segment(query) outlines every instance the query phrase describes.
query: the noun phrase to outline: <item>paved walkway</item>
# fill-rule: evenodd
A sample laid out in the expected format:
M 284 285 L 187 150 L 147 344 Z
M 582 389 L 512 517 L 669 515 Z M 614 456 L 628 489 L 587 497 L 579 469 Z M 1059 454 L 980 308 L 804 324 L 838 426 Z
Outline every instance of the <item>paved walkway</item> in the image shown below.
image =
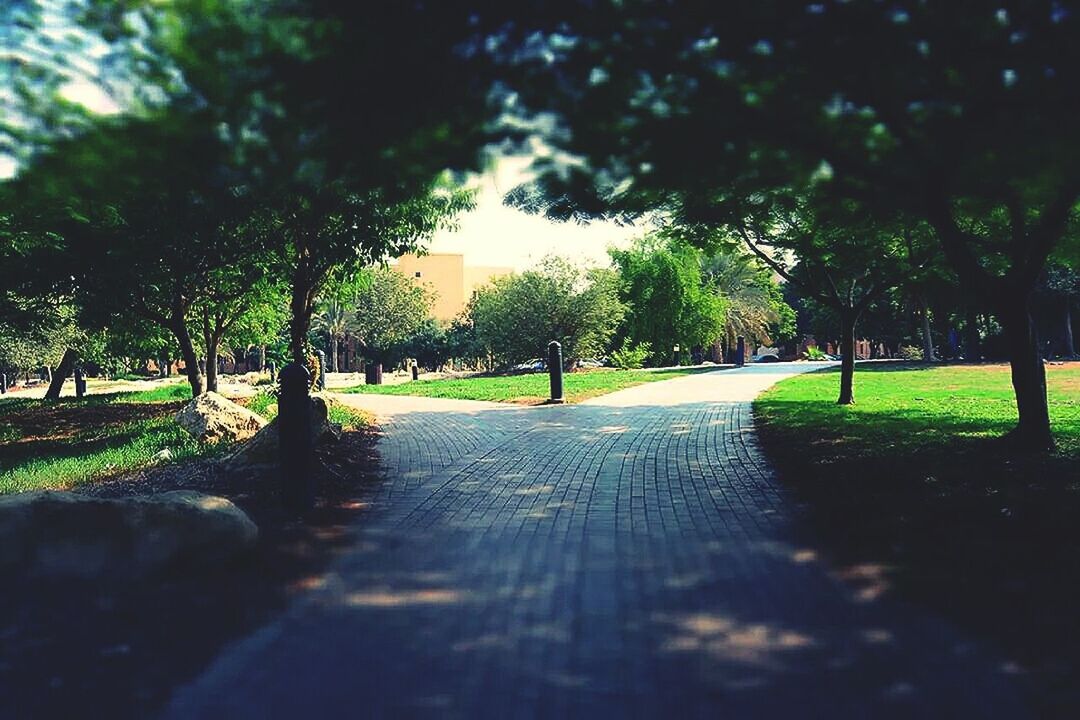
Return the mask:
M 177 693 L 167 715 L 177 718 L 376 717 L 605 717 L 742 718 L 1023 717 L 1024 711 L 1000 664 L 941 621 L 877 597 L 873 585 L 856 594 L 833 580 L 789 514 L 788 502 L 755 444 L 748 401 L 764 387 L 804 367 L 772 365 L 698 375 L 641 386 L 576 405 L 521 409 L 492 404 L 353 395 L 349 400 L 382 416 L 386 479 L 373 494 L 356 545 L 323 579 L 321 588 L 295 604 L 281 620 L 226 650 L 202 677 Z

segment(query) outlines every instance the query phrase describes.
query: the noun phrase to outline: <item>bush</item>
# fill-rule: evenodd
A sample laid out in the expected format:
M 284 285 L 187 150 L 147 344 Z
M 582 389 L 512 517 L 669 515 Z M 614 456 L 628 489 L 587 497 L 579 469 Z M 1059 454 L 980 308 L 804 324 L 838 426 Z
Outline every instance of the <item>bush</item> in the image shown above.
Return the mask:
M 904 360 L 919 361 L 924 359 L 923 349 L 919 347 L 908 345 L 899 347 L 898 357 Z
M 622 348 L 612 352 L 610 358 L 611 363 L 615 368 L 622 369 L 630 369 L 641 368 L 644 362 L 651 352 L 651 344 L 646 342 L 640 343 L 631 347 L 629 341 L 625 341 Z
M 820 361 L 826 359 L 826 353 L 817 346 L 813 345 L 807 347 L 802 356 L 807 360 L 812 361 Z

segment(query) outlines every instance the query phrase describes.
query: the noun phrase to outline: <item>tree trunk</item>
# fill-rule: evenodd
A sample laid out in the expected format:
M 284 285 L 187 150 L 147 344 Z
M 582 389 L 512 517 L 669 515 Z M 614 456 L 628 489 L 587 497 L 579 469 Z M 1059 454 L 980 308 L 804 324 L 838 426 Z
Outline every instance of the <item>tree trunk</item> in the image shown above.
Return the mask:
M 182 358 L 185 365 L 185 373 L 191 388 L 193 397 L 197 397 L 204 392 L 203 378 L 199 366 L 198 358 L 189 332 L 185 323 L 181 320 L 174 323 L 170 328 L 179 343 Z
M 977 362 L 981 359 L 980 340 L 977 313 L 973 307 L 969 306 L 966 310 L 965 317 L 965 346 L 964 353 L 967 360 L 973 362 Z
M 206 347 L 206 390 L 215 392 L 218 392 L 218 357 L 219 339 L 212 337 Z
M 307 360 L 305 352 L 306 339 L 310 328 L 312 309 L 310 301 L 311 291 L 311 286 L 306 277 L 306 273 L 298 271 L 293 274 L 290 305 L 290 343 L 289 348 L 292 361 L 306 366 Z
M 266 359 L 266 345 L 259 345 L 259 366 L 258 371 L 262 372 L 267 368 Z
M 78 359 L 78 353 L 74 350 L 68 347 L 63 355 L 60 363 L 53 374 L 50 384 L 45 396 L 46 400 L 58 400 L 65 380 L 72 374 L 75 365 Z
M 205 369 L 206 391 L 217 392 L 218 388 L 218 364 L 217 360 L 218 350 L 218 338 L 215 333 L 211 328 L 210 318 L 208 312 L 204 312 L 203 319 L 203 336 L 205 355 Z
M 934 354 L 933 339 L 931 328 L 928 303 L 923 298 L 919 302 L 921 316 L 921 320 L 923 341 L 923 358 L 924 362 L 932 362 L 936 359 Z
M 338 373 L 338 337 L 331 332 L 330 341 L 330 345 L 329 372 Z
M 841 372 L 840 393 L 837 403 L 843 405 L 854 404 L 853 387 L 854 364 L 855 358 L 855 325 L 857 317 L 853 311 L 843 309 L 840 313 L 841 331 L 840 345 L 841 361 Z
M 1072 324 L 1071 303 L 1071 298 L 1066 296 L 1064 302 L 1064 331 L 1063 335 L 1064 351 L 1064 355 L 1071 358 L 1076 356 Z
M 1018 412 L 1018 425 L 1006 436 L 1018 449 L 1026 451 L 1040 451 L 1053 449 L 1054 443 L 1051 432 L 1048 408 L 1045 368 L 1039 346 L 1037 330 L 1031 312 L 1029 295 L 1010 305 L 999 318 L 1004 327 Z

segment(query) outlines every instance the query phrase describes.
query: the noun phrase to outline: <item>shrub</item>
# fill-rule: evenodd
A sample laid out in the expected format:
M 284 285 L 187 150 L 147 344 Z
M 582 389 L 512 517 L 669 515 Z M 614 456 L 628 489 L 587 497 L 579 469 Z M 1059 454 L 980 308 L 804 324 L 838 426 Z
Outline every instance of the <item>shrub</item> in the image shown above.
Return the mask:
M 898 353 L 899 358 L 904 360 L 921 361 L 924 356 L 922 348 L 910 345 L 900 346 Z
M 812 361 L 826 360 L 826 353 L 817 346 L 813 345 L 807 347 L 802 356 L 807 360 Z
M 612 352 L 610 358 L 611 364 L 618 369 L 630 369 L 641 368 L 644 362 L 651 352 L 651 348 L 650 343 L 645 342 L 630 346 L 629 341 L 626 341 L 621 348 Z

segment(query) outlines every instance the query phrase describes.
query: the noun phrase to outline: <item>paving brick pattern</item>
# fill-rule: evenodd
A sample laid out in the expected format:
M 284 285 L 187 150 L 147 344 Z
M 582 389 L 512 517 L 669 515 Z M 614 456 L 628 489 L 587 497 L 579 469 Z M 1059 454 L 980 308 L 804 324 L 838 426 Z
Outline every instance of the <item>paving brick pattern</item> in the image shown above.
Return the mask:
M 299 601 L 281 620 L 225 651 L 203 676 L 178 693 L 168 714 L 174 717 L 462 717 L 523 718 L 604 717 L 742 718 L 1023 717 L 1024 707 L 1000 661 L 938 619 L 881 598 L 872 583 L 856 592 L 837 583 L 790 511 L 791 505 L 756 446 L 748 399 L 796 367 L 772 366 L 686 377 L 626 390 L 581 405 L 521 409 L 489 404 L 354 395 L 352 400 L 382 417 L 385 481 L 371 491 L 371 510 L 360 519 L 359 542 L 323 579 L 321 588 Z

